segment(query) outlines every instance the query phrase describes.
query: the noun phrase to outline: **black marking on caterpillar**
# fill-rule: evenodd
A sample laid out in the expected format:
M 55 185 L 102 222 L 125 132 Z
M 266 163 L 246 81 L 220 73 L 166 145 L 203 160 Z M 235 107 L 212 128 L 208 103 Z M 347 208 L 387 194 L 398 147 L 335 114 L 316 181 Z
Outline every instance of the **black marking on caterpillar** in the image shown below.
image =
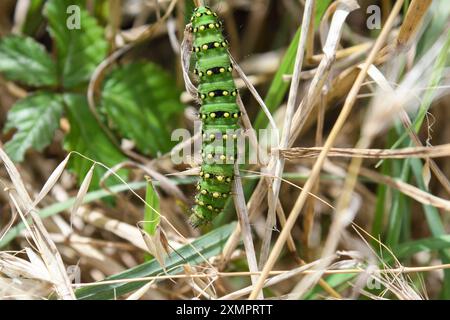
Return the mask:
M 238 91 L 237 90 L 237 89 L 231 91 L 218 89 L 219 90 L 215 90 L 204 93 L 199 92 L 198 95 L 199 98 L 202 99 L 218 97 L 232 95 L 233 97 L 237 96 Z
M 210 23 L 202 25 L 198 27 L 191 27 L 190 26 L 189 31 L 193 33 L 202 32 L 209 29 L 214 29 L 214 28 L 218 29 L 222 28 L 223 25 L 221 21 L 214 23 Z
M 233 113 L 227 111 L 223 111 L 217 110 L 219 111 L 216 111 L 208 113 L 198 113 L 197 116 L 200 119 L 205 119 L 209 117 L 212 118 L 226 118 L 224 119 L 231 118 L 237 118 L 241 117 L 241 111 Z
M 228 42 L 229 41 L 225 40 L 220 42 L 218 41 L 214 41 L 202 44 L 201 46 L 194 46 L 192 50 L 192 51 L 198 53 L 196 52 L 206 51 L 212 49 L 227 48 L 228 46 Z
M 221 66 L 211 68 L 206 70 L 201 71 L 203 70 L 194 69 L 194 74 L 198 75 L 199 77 L 216 75 L 219 74 L 226 72 L 232 72 L 233 70 L 233 68 L 231 64 L 230 66 L 226 67 L 219 67 Z

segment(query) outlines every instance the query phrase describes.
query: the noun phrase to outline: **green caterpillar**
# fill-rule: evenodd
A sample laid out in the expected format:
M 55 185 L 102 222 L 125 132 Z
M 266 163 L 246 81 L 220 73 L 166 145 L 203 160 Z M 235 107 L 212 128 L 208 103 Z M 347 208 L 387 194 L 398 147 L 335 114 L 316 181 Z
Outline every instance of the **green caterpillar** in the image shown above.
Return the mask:
M 195 227 L 209 223 L 216 215 L 222 211 L 228 198 L 231 194 L 234 171 L 234 163 L 237 157 L 237 147 L 238 131 L 240 127 L 238 123 L 241 113 L 235 99 L 238 94 L 232 75 L 233 68 L 227 51 L 228 43 L 222 33 L 222 24 L 218 19 L 217 14 L 207 7 L 203 6 L 195 9 L 191 19 L 190 31 L 194 34 L 193 52 L 196 62 L 194 73 L 198 78 L 198 97 L 201 102 L 201 107 L 198 116 L 202 121 L 202 152 L 203 163 L 201 167 L 200 180 L 197 186 L 198 193 L 195 198 L 196 204 L 193 208 L 189 221 Z

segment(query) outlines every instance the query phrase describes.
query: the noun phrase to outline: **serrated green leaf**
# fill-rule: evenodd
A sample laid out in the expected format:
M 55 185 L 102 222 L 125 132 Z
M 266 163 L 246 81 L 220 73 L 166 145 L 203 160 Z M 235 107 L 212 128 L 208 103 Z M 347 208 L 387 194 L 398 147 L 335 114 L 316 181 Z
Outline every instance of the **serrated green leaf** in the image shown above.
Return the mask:
M 9 142 L 5 144 L 5 150 L 13 161 L 19 162 L 23 160 L 25 153 L 30 147 L 40 151 L 51 143 L 55 132 L 59 125 L 59 121 L 63 111 L 63 106 L 61 96 L 57 94 L 39 92 L 22 99 L 17 102 L 8 113 L 5 131 L 15 128 L 18 130 Z
M 183 265 L 187 263 L 194 265 L 204 262 L 204 260 L 220 254 L 223 246 L 234 229 L 236 224 L 232 223 L 216 229 L 198 238 L 191 243 L 183 246 L 175 252 L 172 252 L 166 259 L 166 268 L 169 274 L 176 274 L 183 271 Z M 94 286 L 78 289 L 76 293 L 78 299 L 111 299 L 136 290 L 146 284 L 146 281 L 132 282 L 125 282 L 98 284 Z M 125 271 L 113 276 L 106 278 L 105 280 L 129 279 L 156 276 L 165 272 L 155 259 L 152 260 Z M 191 247 L 195 247 L 198 251 L 196 251 Z
M 58 72 L 62 81 L 62 85 L 66 88 L 71 88 L 76 87 L 90 79 L 92 73 L 96 67 L 106 57 L 108 45 L 104 37 L 104 29 L 98 25 L 96 19 L 91 16 L 84 8 L 83 2 L 79 0 L 49 0 L 45 6 L 44 11 L 49 23 L 49 31 L 55 43 L 56 49 Z M 76 25 L 76 18 L 79 13 L 79 29 Z
M 76 151 L 89 158 L 102 163 L 110 168 L 126 159 L 113 143 L 109 139 L 99 126 L 89 109 L 85 96 L 74 94 L 64 94 L 64 102 L 67 107 L 67 114 L 70 125 L 70 132 L 66 135 L 64 145 L 65 149 L 69 151 Z M 79 156 L 75 156 L 70 162 L 70 167 L 78 177 L 81 182 L 93 163 Z M 92 186 L 97 187 L 99 180 L 106 170 L 97 165 L 92 181 Z
M 0 71 L 7 79 L 19 82 L 31 86 L 51 86 L 56 85 L 57 79 L 56 66 L 46 51 L 44 47 L 33 39 L 28 37 L 8 36 L 0 40 Z
M 103 110 L 122 136 L 134 141 L 138 149 L 145 154 L 156 155 L 158 151 L 167 153 L 174 144 L 170 138 L 171 129 L 176 127 L 175 115 L 183 110 L 183 106 L 179 101 L 179 92 L 174 87 L 174 80 L 157 65 L 150 63 L 133 63 L 121 67 L 113 71 L 106 80 L 102 94 L 102 104 Z

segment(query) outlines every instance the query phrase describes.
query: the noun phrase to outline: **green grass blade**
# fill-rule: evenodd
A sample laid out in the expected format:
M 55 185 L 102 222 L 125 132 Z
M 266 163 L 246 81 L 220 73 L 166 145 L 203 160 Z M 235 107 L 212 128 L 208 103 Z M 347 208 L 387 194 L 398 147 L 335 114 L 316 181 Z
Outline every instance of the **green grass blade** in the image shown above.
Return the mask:
M 221 253 L 223 246 L 234 229 L 236 224 L 232 223 L 216 229 L 199 238 L 192 242 L 192 245 L 185 245 L 176 252 L 172 252 L 166 259 L 166 268 L 169 274 L 176 274 L 183 271 L 183 265 L 187 263 L 194 265 L 204 262 L 204 259 L 191 247 L 193 246 L 207 259 L 217 255 Z M 143 281 L 137 282 L 124 282 L 109 284 L 98 284 L 93 286 L 82 288 L 76 291 L 76 294 L 79 299 L 111 299 L 131 292 L 138 289 L 148 282 Z M 159 263 L 154 259 L 140 265 L 105 279 L 108 280 L 129 279 L 153 276 L 165 274 Z
M 376 201 L 375 213 L 371 231 L 372 236 L 377 239 L 381 239 L 382 235 L 384 222 L 385 212 L 385 203 L 387 194 L 390 189 L 384 184 L 379 184 L 377 188 Z M 382 163 L 381 171 L 383 175 L 387 175 L 390 169 L 390 160 Z M 379 243 L 374 239 L 371 240 L 372 246 L 376 247 Z
M 301 32 L 301 28 L 299 28 L 293 38 L 283 58 L 279 68 L 274 77 L 271 84 L 265 99 L 265 103 L 268 109 L 273 112 L 279 107 L 285 96 L 290 85 L 290 83 L 282 79 L 284 75 L 293 73 L 298 44 Z M 323 0 L 316 2 L 315 19 L 315 27 L 317 27 L 331 0 Z M 265 127 L 268 122 L 264 113 L 260 111 L 253 125 L 254 129 L 257 130 Z
M 330 286 L 335 289 L 344 285 L 348 285 L 348 282 L 352 280 L 352 279 L 357 275 L 353 273 L 349 273 L 347 274 L 337 274 L 331 275 L 325 278 L 325 280 L 328 284 Z M 320 297 L 323 293 L 323 289 L 321 286 L 317 285 L 315 287 L 308 292 L 305 296 L 305 300 L 310 300 L 319 299 Z
M 160 212 L 160 204 L 159 197 L 155 189 L 151 180 L 147 178 L 146 196 L 145 200 L 148 205 L 145 206 L 144 213 L 144 220 L 143 227 L 146 232 L 151 236 L 155 235 L 156 230 L 160 222 L 160 215 L 157 213 Z
M 386 243 L 389 247 L 393 247 L 399 243 L 401 236 L 402 226 L 404 222 L 405 218 L 405 214 L 406 198 L 400 191 L 394 189 L 393 193 L 392 208 L 390 213 L 387 234 Z M 403 163 L 399 180 L 404 181 L 408 181 L 409 175 L 409 159 L 406 159 Z
M 439 235 L 441 236 L 427 238 L 403 243 L 394 248 L 393 251 L 396 257 L 399 259 L 410 257 L 415 254 L 421 252 L 427 252 L 437 250 L 441 250 L 450 248 L 450 235 Z
M 43 219 L 60 213 L 71 208 L 75 201 L 75 197 L 68 199 L 68 200 L 51 205 L 39 211 L 39 216 Z M 12 241 L 16 237 L 25 229 L 25 225 L 21 222 L 9 230 L 4 236 L 0 242 L 0 248 L 4 247 Z M 123 184 L 120 184 L 109 187 L 110 191 L 113 193 L 118 193 L 127 191 L 132 190 L 138 190 L 146 187 L 146 182 L 134 182 L 127 185 Z M 89 203 L 103 198 L 110 197 L 111 193 L 105 190 L 96 190 L 91 192 L 87 193 L 83 200 L 82 204 Z M 181 179 L 172 180 L 176 185 L 185 184 L 191 184 L 194 180 L 190 178 L 185 178 Z M 155 185 L 160 184 L 156 180 Z
M 442 222 L 439 212 L 435 207 L 428 205 L 423 205 L 424 211 L 429 228 L 434 237 L 440 237 L 446 233 L 445 228 Z M 422 171 L 423 167 L 420 159 L 411 159 L 411 166 L 416 180 L 419 188 L 426 191 L 426 187 L 423 180 Z M 442 293 L 443 298 L 448 299 L 450 298 L 450 270 L 446 269 L 444 272 L 444 282 L 443 286 Z M 440 255 L 442 262 L 446 264 L 450 262 L 450 254 L 449 250 L 441 250 Z

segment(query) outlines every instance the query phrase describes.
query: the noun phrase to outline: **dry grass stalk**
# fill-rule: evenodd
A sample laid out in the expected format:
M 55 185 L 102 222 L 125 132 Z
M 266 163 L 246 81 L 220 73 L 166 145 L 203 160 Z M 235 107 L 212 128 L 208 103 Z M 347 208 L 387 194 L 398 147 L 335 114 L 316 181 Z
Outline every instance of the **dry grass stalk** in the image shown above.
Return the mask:
M 190 62 L 191 58 L 193 42 L 193 34 L 189 30 L 190 26 L 191 25 L 187 24 L 184 30 L 184 35 L 183 40 L 181 46 L 181 56 L 180 54 L 181 60 L 182 72 L 186 90 L 190 96 L 195 102 L 200 103 L 197 92 L 197 88 L 192 82 L 189 75 Z
M 196 7 L 204 6 L 204 0 L 194 0 L 194 3 Z
M 320 260 L 319 260 L 306 264 L 302 266 L 285 272 L 266 280 L 263 287 L 267 287 L 289 279 L 305 272 L 320 262 Z M 228 300 L 241 298 L 243 296 L 249 294 L 252 290 L 254 286 L 248 286 L 248 287 L 241 289 L 229 294 L 224 296 L 219 299 L 223 300 Z M 326 260 L 330 263 L 337 257 L 330 257 L 330 258 Z
M 264 100 L 263 100 L 250 80 L 244 72 L 237 62 L 229 52 L 229 56 L 234 68 L 240 77 L 255 99 L 256 100 L 269 121 L 269 123 L 273 130 L 277 130 L 277 126 L 275 122 L 271 113 L 265 104 Z M 250 126 L 251 128 L 251 123 Z
M 233 198 L 238 216 L 240 224 L 240 228 L 242 231 L 243 240 L 249 268 L 250 272 L 257 272 L 258 268 L 254 246 L 252 237 L 251 233 L 251 229 L 244 195 L 238 166 L 236 163 L 234 171 L 235 178 L 234 179 L 234 187 Z M 253 284 L 256 284 L 258 277 L 253 275 L 251 278 Z M 263 299 L 262 291 L 258 298 Z
M 188 200 L 184 194 L 176 184 L 172 181 L 165 175 L 159 172 L 153 168 L 153 164 L 151 162 L 145 165 L 132 161 L 125 161 L 116 165 L 106 172 L 101 178 L 100 182 L 100 186 L 104 189 L 110 192 L 109 188 L 106 184 L 107 179 L 112 176 L 116 174 L 120 169 L 127 168 L 137 168 L 141 170 L 149 176 L 150 176 L 152 180 L 158 181 L 160 183 L 160 187 L 166 192 L 174 197 L 188 203 Z
M 75 299 L 74 293 L 70 285 L 70 282 L 61 257 L 55 245 L 44 226 L 23 183 L 22 179 L 18 171 L 6 153 L 0 147 L 0 156 L 15 188 L 8 190 L 10 198 L 17 211 L 33 236 L 34 245 L 35 243 L 50 275 L 56 291 L 60 298 L 70 300 Z M 33 225 L 29 225 L 26 215 L 30 215 Z
M 159 281 L 172 279 L 201 278 L 221 277 L 225 278 L 230 277 L 244 277 L 254 275 L 260 275 L 261 272 L 254 273 L 250 272 L 218 272 L 216 273 L 199 273 L 189 274 L 163 275 L 144 277 L 126 279 L 108 280 L 100 282 L 96 282 L 73 284 L 74 287 L 87 287 L 107 284 L 130 283 L 136 282 L 151 281 L 155 280 Z M 319 273 L 319 272 L 325 275 L 342 274 L 358 274 L 367 272 L 368 271 L 360 267 L 336 269 L 331 268 L 323 271 L 311 269 L 316 265 L 323 261 L 319 259 L 300 268 L 289 270 L 274 270 L 268 273 L 271 275 L 283 275 L 282 280 L 276 281 L 279 282 L 293 276 L 286 276 L 292 271 L 299 275 L 313 275 Z M 450 269 L 450 264 L 441 264 L 422 267 L 407 267 L 387 268 L 378 270 L 381 273 L 393 273 L 402 274 L 426 272 L 430 272 L 440 270 Z M 355 261 L 353 260 L 345 261 L 336 264 L 348 265 L 349 264 L 354 265 Z M 249 286 L 246 293 L 247 295 L 249 293 L 252 286 Z
M 319 98 L 323 87 L 327 79 L 332 66 L 336 59 L 336 54 L 341 37 L 344 24 L 349 13 L 355 10 L 359 7 L 356 1 L 341 1 L 335 2 L 336 6 L 336 10 L 333 17 L 327 39 L 323 49 L 324 57 L 320 62 L 318 69 L 310 85 L 309 90 L 297 109 L 294 115 L 292 129 L 290 133 L 288 146 L 292 146 L 303 128 L 307 119 L 313 108 L 318 96 Z
M 325 144 L 325 146 L 312 170 L 315 176 L 314 168 L 320 169 L 320 165 L 325 159 L 325 157 L 332 145 L 334 139 L 336 139 L 337 134 L 343 126 L 356 100 L 357 94 L 370 68 L 383 44 L 386 40 L 395 18 L 401 8 L 403 1 L 398 0 L 395 5 L 386 23 L 369 56 L 361 67 L 361 71 L 345 102 L 342 110 Z M 348 223 L 349 218 L 356 213 L 351 202 L 354 197 L 353 191 L 357 180 L 357 174 L 362 162 L 362 158 L 353 158 L 348 170 L 348 175 L 345 181 L 343 191 L 338 200 L 336 212 L 322 252 L 322 257 L 328 256 L 334 252 L 337 246 L 342 231 Z M 316 277 L 305 278 L 305 279 L 299 283 L 295 291 L 296 295 L 301 296 L 317 281 Z M 363 135 L 357 143 L 357 147 L 364 148 L 369 145 L 370 137 Z M 326 265 L 321 265 L 320 268 L 324 269 Z M 317 169 L 317 175 L 321 172 Z
M 418 29 L 421 27 L 422 21 L 428 9 L 432 2 L 432 0 L 412 0 L 409 6 L 405 17 L 401 27 L 397 39 L 397 47 L 401 49 L 407 51 Z
M 264 268 L 260 279 L 250 295 L 249 299 L 255 299 L 258 293 L 261 289 L 269 271 L 272 269 L 296 220 L 307 199 L 308 192 L 310 192 L 319 174 L 328 152 L 332 146 L 339 132 L 342 128 L 356 100 L 356 97 L 365 78 L 369 68 L 372 64 L 387 38 L 389 32 L 393 25 L 395 19 L 401 8 L 403 1 L 398 0 L 395 5 L 387 21 L 364 64 L 351 90 L 348 95 L 340 114 L 324 145 L 324 147 L 313 167 L 311 174 L 307 181 L 290 214 L 286 224 L 273 248 L 268 260 Z M 318 278 L 313 279 L 307 278 L 298 292 L 299 296 L 305 292 L 310 286 L 318 280 Z M 334 243 L 324 247 L 323 256 L 330 256 L 334 249 Z
M 165 257 L 168 252 L 166 247 L 165 249 L 161 240 L 161 235 L 162 231 L 159 225 L 154 235 L 148 234 L 140 225 L 139 229 L 142 237 L 146 245 L 148 250 L 155 258 L 163 269 L 165 272 Z
M 420 158 L 429 158 L 450 157 L 450 144 L 443 144 L 443 145 L 412 147 L 397 149 L 369 149 L 347 148 L 331 148 L 328 154 L 329 157 L 334 157 L 353 158 L 355 157 L 369 159 L 391 159 Z M 324 148 L 320 147 L 296 147 L 294 148 L 280 150 L 281 155 L 291 162 L 296 162 L 305 158 L 316 158 Z
M 303 226 L 304 233 L 302 236 L 302 241 L 305 248 L 307 259 L 310 260 L 310 249 L 309 251 L 310 243 L 310 237 L 312 233 L 314 224 L 314 220 L 316 208 L 316 202 L 314 198 L 310 198 L 307 203 L 304 217 Z M 316 146 L 321 146 L 323 143 L 323 131 L 325 107 L 323 103 L 325 94 L 323 91 L 318 105 L 319 111 L 318 109 L 317 124 L 315 142 Z M 318 178 L 315 185 L 312 189 L 312 193 L 316 195 L 319 191 L 320 183 L 320 178 Z
M 206 280 L 209 280 L 209 283 L 205 282 L 202 277 L 190 277 L 188 282 L 192 289 L 197 292 L 199 296 L 197 297 L 202 296 L 208 300 L 212 300 L 216 299 L 217 295 L 213 286 L 214 281 L 215 281 L 214 277 L 211 279 L 206 278 Z M 190 276 L 197 274 L 197 270 L 189 265 L 185 265 L 183 266 L 185 273 L 185 275 Z
M 408 74 L 402 85 L 395 91 L 384 76 L 375 66 L 371 66 L 368 73 L 372 78 L 389 96 L 393 97 L 391 102 L 392 108 L 382 108 L 382 112 L 372 108 L 372 112 L 369 114 L 368 119 L 363 128 L 363 134 L 372 135 L 378 134 L 391 122 L 385 122 L 381 126 L 374 121 L 382 119 L 392 119 L 396 116 L 399 116 L 403 125 L 414 144 L 419 147 L 423 146 L 422 142 L 412 127 L 411 121 L 405 109 L 415 109 L 415 107 L 407 107 L 415 104 L 411 102 L 410 90 L 414 90 L 418 87 L 420 87 L 420 83 L 419 79 L 428 79 L 427 75 L 432 61 L 434 61 L 442 45 L 442 40 L 436 43 L 427 53 L 427 54 Z M 448 193 L 450 194 L 450 182 L 437 165 L 433 159 L 425 158 L 435 176 Z M 379 101 L 379 105 L 385 105 L 386 101 Z
M 308 30 L 311 26 L 310 21 L 313 14 L 314 0 L 307 0 L 302 20 L 302 30 L 299 41 L 295 62 L 293 77 L 290 87 L 282 134 L 280 142 L 280 148 L 286 148 L 288 144 L 297 96 L 304 56 L 309 32 Z M 268 194 L 268 210 L 265 228 L 265 232 L 262 243 L 259 264 L 261 269 L 266 262 L 269 254 L 271 241 L 272 231 L 276 225 L 276 210 L 281 182 L 280 177 L 284 169 L 284 158 L 272 158 L 269 167 L 270 172 L 274 172 L 274 178 Z
M 143 296 L 147 294 L 147 292 L 152 288 L 150 287 L 154 286 L 154 281 L 151 281 L 149 282 L 134 292 L 126 299 L 129 300 L 140 300 Z
M 241 42 L 242 44 L 242 48 L 239 54 L 244 55 L 252 53 L 258 39 L 257 35 L 261 34 L 262 28 L 265 24 L 265 20 L 269 9 L 270 1 L 268 0 L 253 0 L 249 16 L 246 23 L 247 26 Z
M 138 228 L 123 222 L 119 220 L 110 218 L 106 216 L 102 213 L 97 210 L 92 210 L 82 206 L 77 212 L 77 216 L 81 217 L 85 222 L 90 224 L 98 228 L 106 230 L 116 235 L 121 238 L 126 240 L 138 248 L 144 251 L 147 251 L 147 246 L 144 241 Z
M 349 167 L 347 176 L 344 187 L 344 191 L 340 197 L 337 205 L 336 214 L 334 219 L 323 250 L 322 256 L 325 257 L 333 252 L 337 246 L 341 233 L 345 226 L 348 219 L 347 217 L 353 190 L 356 184 L 357 176 L 362 164 L 362 158 L 353 158 Z M 410 196 L 414 189 L 415 198 L 422 201 L 432 202 L 437 206 L 445 209 L 448 205 L 446 201 L 422 191 L 417 188 L 408 186 L 399 181 L 398 183 L 402 185 L 402 191 Z M 357 148 L 367 148 L 370 144 L 373 138 L 373 132 L 380 129 L 371 130 L 366 130 L 363 126 L 363 133 L 357 144 Z M 296 291 L 300 296 L 315 282 L 314 278 L 310 278 L 302 281 Z M 378 76 L 373 76 L 373 71 L 374 65 L 367 68 L 368 73 L 376 80 Z M 419 71 L 416 75 L 423 73 Z M 407 76 L 405 82 L 409 80 Z M 394 107 L 397 104 L 393 103 Z M 373 116 L 373 113 L 369 115 Z
M 71 215 L 71 226 L 72 224 L 72 217 L 76 215 L 77 215 L 79 209 L 88 190 L 89 186 L 91 182 L 95 167 L 95 164 L 93 164 L 87 173 L 81 185 L 77 194 L 76 199 L 72 208 Z
M 433 195 L 400 180 L 395 179 L 388 176 L 383 175 L 371 170 L 364 168 L 360 168 L 359 172 L 361 175 L 370 179 L 373 181 L 391 186 L 393 188 L 398 190 L 408 196 L 425 205 L 429 205 L 449 211 L 450 209 L 450 201 L 441 198 Z

